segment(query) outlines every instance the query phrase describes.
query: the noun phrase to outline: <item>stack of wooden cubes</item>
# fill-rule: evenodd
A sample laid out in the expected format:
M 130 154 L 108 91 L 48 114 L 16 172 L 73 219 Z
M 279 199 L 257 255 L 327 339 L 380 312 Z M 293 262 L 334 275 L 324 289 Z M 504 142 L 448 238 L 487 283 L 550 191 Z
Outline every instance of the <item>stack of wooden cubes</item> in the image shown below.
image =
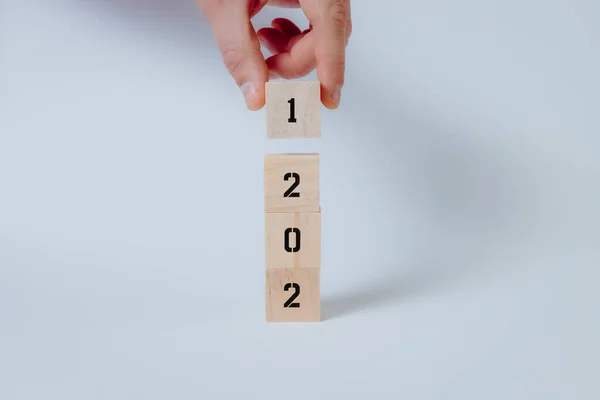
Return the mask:
M 320 293 L 321 242 L 321 217 L 319 171 L 319 154 L 284 153 L 280 154 L 266 154 L 264 162 L 265 256 L 266 266 L 266 318 L 268 322 L 316 322 L 321 320 Z M 321 138 L 321 103 L 319 82 L 294 81 L 280 82 L 267 82 L 266 87 L 266 112 L 267 138 L 272 139 Z

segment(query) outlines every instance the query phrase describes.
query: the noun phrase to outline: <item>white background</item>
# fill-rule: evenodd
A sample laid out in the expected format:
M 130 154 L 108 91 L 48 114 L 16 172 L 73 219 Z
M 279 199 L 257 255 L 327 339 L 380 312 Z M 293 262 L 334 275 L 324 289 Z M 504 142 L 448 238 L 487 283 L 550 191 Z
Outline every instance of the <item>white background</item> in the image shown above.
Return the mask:
M 250 113 L 223 65 L 207 25 L 192 1 L 147 1 L 3 0 L 0 4 L 0 399 L 215 399 L 241 397 L 252 399 L 566 399 L 599 399 L 600 275 L 600 6 L 593 0 L 353 1 L 354 32 L 348 51 L 347 79 L 340 110 L 323 110 L 322 140 L 266 141 L 264 110 Z M 322 302 L 324 321 L 316 324 L 266 324 L 264 316 L 263 157 L 266 152 L 320 152 L 323 220 Z M 306 28 L 301 13 L 268 9 L 254 19 L 257 29 L 277 16 L 290 16 Z

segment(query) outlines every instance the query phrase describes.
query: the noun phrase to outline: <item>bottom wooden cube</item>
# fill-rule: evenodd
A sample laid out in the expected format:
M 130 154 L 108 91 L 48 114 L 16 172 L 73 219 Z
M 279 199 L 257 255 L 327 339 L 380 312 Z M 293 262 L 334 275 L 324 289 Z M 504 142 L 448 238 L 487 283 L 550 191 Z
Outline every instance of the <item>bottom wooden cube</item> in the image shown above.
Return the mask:
M 298 267 L 294 268 L 266 268 L 266 316 L 267 322 L 319 322 L 321 318 L 320 307 L 320 268 L 316 267 L 311 267 L 301 268 Z

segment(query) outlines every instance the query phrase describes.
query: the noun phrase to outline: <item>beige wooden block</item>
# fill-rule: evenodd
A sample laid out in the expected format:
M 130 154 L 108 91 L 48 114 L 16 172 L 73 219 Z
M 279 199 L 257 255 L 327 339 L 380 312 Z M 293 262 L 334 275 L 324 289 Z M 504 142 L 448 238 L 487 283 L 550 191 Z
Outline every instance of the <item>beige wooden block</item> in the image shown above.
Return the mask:
M 264 165 L 264 202 L 265 212 L 316 212 L 320 210 L 319 154 L 270 154 L 265 156 Z
M 320 295 L 320 268 L 275 268 L 277 269 L 266 269 L 266 318 L 268 322 L 319 322 L 321 318 Z
M 321 213 L 265 213 L 265 263 L 267 268 L 280 268 L 293 267 L 316 268 L 321 267 Z
M 321 138 L 321 105 L 320 82 L 294 81 L 284 81 L 280 82 L 266 82 L 266 115 L 267 137 L 273 139 L 310 138 Z

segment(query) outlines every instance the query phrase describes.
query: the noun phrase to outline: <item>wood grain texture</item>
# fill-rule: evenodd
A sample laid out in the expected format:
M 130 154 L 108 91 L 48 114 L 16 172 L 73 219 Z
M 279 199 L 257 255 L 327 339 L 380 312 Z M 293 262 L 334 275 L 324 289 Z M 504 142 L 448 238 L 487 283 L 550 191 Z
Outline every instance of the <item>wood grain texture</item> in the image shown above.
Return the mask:
M 303 267 L 308 268 L 317 268 L 321 266 L 321 213 L 265 213 L 265 259 L 267 268 Z
M 314 153 L 307 154 L 269 154 L 265 156 L 264 163 L 264 206 L 265 212 L 317 212 L 320 208 L 319 155 Z M 293 191 L 293 196 L 285 197 L 286 193 L 298 178 L 299 184 Z
M 283 81 L 281 82 L 266 82 L 266 113 L 267 139 L 321 138 L 321 107 L 320 82 L 294 81 Z M 291 111 L 292 107 L 290 100 L 293 100 L 293 115 Z M 289 122 L 292 116 L 294 117 L 294 122 Z
M 266 270 L 266 320 L 269 322 L 319 322 L 321 319 L 320 292 L 320 268 L 276 268 Z M 296 292 L 298 295 L 291 303 L 290 301 L 287 308 L 285 305 Z

